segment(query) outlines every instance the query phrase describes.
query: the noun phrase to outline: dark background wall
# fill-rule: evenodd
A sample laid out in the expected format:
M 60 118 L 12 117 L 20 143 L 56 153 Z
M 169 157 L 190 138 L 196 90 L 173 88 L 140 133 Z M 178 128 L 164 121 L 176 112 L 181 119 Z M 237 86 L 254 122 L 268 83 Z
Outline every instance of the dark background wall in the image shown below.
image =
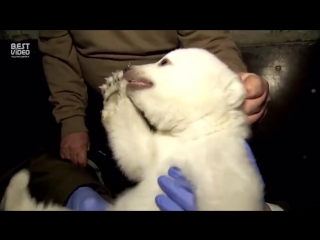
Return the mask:
M 319 173 L 318 174 L 320 156 L 319 137 L 319 73 L 320 51 L 319 44 L 314 38 L 317 32 L 309 33 L 309 38 L 289 40 L 284 37 L 280 40 L 269 43 L 257 43 L 254 37 L 250 38 L 243 31 L 236 33 L 240 36 L 245 35 L 248 40 L 239 43 L 245 61 L 250 71 L 263 76 L 269 81 L 272 98 L 266 118 L 253 128 L 253 137 L 250 141 L 266 184 L 267 192 L 266 199 L 271 202 L 284 201 L 288 202 L 298 210 L 320 210 L 319 204 L 320 200 L 317 193 L 320 186 Z M 1 125 L 0 175 L 30 155 L 39 145 L 52 146 L 59 144 L 59 131 L 51 113 L 52 107 L 48 102 L 49 93 L 44 76 L 41 63 L 41 57 L 37 49 L 36 39 L 31 42 L 31 56 L 27 59 L 15 59 L 10 57 L 10 40 L 0 42 L 0 71 L 1 85 L 0 89 L 1 103 L 0 107 Z

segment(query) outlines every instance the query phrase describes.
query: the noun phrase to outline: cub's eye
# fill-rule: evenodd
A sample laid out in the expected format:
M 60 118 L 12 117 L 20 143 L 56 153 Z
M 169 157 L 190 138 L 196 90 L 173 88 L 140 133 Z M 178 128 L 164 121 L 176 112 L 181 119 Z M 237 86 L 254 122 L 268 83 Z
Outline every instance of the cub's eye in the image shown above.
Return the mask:
M 165 66 L 171 63 L 170 62 L 168 59 L 163 59 L 159 64 L 159 66 Z

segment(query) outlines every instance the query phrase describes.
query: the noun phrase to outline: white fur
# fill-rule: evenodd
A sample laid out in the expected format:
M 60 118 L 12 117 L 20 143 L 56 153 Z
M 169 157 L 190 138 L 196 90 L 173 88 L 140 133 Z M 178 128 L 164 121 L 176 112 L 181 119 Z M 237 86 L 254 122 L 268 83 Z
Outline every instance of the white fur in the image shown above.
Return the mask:
M 28 183 L 30 178 L 30 174 L 27 170 L 23 169 L 12 177 L 6 191 L 1 203 L 1 209 L 8 211 L 54 211 L 69 210 L 65 208 L 51 203 L 46 205 L 43 203 L 37 203 L 35 199 L 32 198 L 29 192 L 28 187 Z
M 263 186 L 257 173 L 250 163 L 243 140 L 248 137 L 249 129 L 245 115 L 241 109 L 245 96 L 245 90 L 238 76 L 213 55 L 203 49 L 179 49 L 169 53 L 163 58 L 169 60 L 169 64 L 161 66 L 161 60 L 153 64 L 135 66 L 123 76 L 121 71 L 106 79 L 106 84 L 101 87 L 104 97 L 104 108 L 102 112 L 102 121 L 108 133 L 109 141 L 115 157 L 124 173 L 131 179 L 139 181 L 138 185 L 119 196 L 111 210 L 158 210 L 155 201 L 155 195 L 163 194 L 157 183 L 157 178 L 162 175 L 166 175 L 169 167 L 174 166 L 179 167 L 192 184 L 196 199 L 198 210 L 263 210 Z M 135 79 L 148 79 L 154 84 L 151 88 L 133 91 L 127 87 L 129 75 Z M 142 111 L 149 122 L 158 129 L 153 133 L 141 115 Z
M 115 73 L 113 78 L 107 78 L 107 84 L 102 87 L 105 100 L 102 121 L 108 133 L 109 141 L 119 165 L 127 176 L 132 179 L 141 182 L 134 188 L 129 190 L 120 196 L 115 203 L 113 210 L 158 210 L 155 201 L 155 196 L 162 193 L 157 183 L 157 178 L 161 175 L 166 175 L 169 167 L 174 166 L 179 167 L 192 184 L 199 210 L 263 210 L 263 188 L 258 174 L 250 163 L 244 144 L 244 139 L 249 135 L 249 128 L 246 117 L 241 108 L 245 98 L 245 90 L 239 77 L 213 55 L 203 49 L 179 49 L 168 54 L 163 58 L 169 60 L 170 64 L 159 66 L 162 60 L 153 64 L 132 67 L 131 76 L 135 79 L 147 79 L 154 83 L 152 88 L 134 91 L 126 90 L 127 81 L 122 77 L 122 72 Z M 157 132 L 153 134 L 141 116 L 140 111 L 144 113 L 149 122 L 157 128 Z M 118 82 L 113 79 L 123 79 Z M 114 88 L 119 88 L 118 94 Z

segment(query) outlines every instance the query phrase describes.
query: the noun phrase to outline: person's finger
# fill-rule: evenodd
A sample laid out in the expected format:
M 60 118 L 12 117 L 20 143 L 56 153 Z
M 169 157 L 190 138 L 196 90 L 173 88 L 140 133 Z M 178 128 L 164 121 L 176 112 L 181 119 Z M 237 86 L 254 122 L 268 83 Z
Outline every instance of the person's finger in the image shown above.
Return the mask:
M 73 164 L 77 165 L 78 164 L 77 157 L 77 153 L 75 149 L 70 149 L 69 152 L 70 160 L 71 160 Z
M 261 97 L 265 92 L 265 83 L 264 85 L 265 80 L 264 80 L 260 77 L 254 74 L 252 74 L 248 76 L 243 80 L 243 83 L 246 89 L 247 95 L 247 99 L 253 99 Z
M 62 150 L 60 150 L 60 156 L 62 159 L 66 159 L 66 156 Z
M 261 122 L 267 114 L 268 108 L 267 109 L 267 105 L 266 103 L 266 107 L 261 117 L 260 118 L 259 120 L 258 118 L 258 122 Z
M 69 153 L 67 149 L 62 147 L 61 149 L 60 147 L 60 155 L 62 159 L 70 159 L 70 157 Z
M 262 179 L 261 173 L 257 164 L 256 158 L 255 157 L 248 143 L 245 140 L 245 145 L 249 159 L 252 165 L 255 169 L 259 175 L 262 183 L 264 186 L 264 184 L 263 177 Z
M 78 163 L 81 167 L 85 167 L 87 164 L 87 152 L 83 150 L 77 153 L 77 161 Z
M 259 121 L 265 114 L 267 106 L 267 101 L 263 106 L 261 110 L 256 114 L 248 116 L 248 119 L 247 117 L 249 124 L 252 124 Z
M 247 152 L 249 158 L 251 163 L 256 169 L 260 174 L 259 168 L 258 168 L 256 160 L 252 151 L 250 147 L 246 141 L 245 140 L 245 145 Z
M 155 200 L 158 207 L 161 211 L 184 211 L 181 207 L 169 198 L 167 196 L 163 195 L 158 195 Z
M 253 160 L 254 163 L 256 163 L 256 161 L 253 153 L 248 143 L 247 142 L 246 140 L 245 142 L 245 147 L 249 156 L 250 160 Z
M 178 182 L 181 186 L 182 187 L 187 190 L 187 191 L 192 192 L 191 184 L 189 182 L 183 175 L 182 171 L 179 168 L 175 167 L 170 167 L 168 171 L 168 175 Z
M 244 103 L 243 109 L 246 114 L 250 116 L 251 115 L 253 115 L 259 113 L 264 105 L 267 101 L 267 92 L 264 92 L 261 96 L 255 99 L 246 99 Z
M 180 206 L 185 210 L 187 211 L 191 211 L 195 210 L 194 207 L 194 198 L 193 194 L 186 190 L 182 187 L 174 180 L 166 176 L 160 176 L 158 179 L 158 183 L 160 187 L 163 191 L 169 198 Z

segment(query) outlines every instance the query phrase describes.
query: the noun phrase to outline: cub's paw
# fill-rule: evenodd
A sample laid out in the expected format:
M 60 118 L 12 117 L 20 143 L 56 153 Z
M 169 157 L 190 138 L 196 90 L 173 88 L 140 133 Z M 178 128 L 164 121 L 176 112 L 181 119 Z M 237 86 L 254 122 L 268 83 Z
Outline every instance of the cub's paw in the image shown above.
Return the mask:
M 112 95 L 118 92 L 119 92 L 120 86 L 120 82 L 122 78 L 123 74 L 122 71 L 118 71 L 114 73 L 109 77 L 105 78 L 106 83 L 101 86 L 100 85 L 101 92 L 105 101 L 109 99 Z
M 124 92 L 123 88 L 124 86 L 121 80 L 122 80 L 123 73 L 122 71 L 118 71 L 113 73 L 110 77 L 105 78 L 106 82 L 106 83 L 101 86 L 100 88 L 102 92 L 104 104 L 104 107 L 102 111 L 102 117 L 103 121 L 105 121 L 116 112 L 118 103 L 120 100 L 125 94 L 123 94 Z

